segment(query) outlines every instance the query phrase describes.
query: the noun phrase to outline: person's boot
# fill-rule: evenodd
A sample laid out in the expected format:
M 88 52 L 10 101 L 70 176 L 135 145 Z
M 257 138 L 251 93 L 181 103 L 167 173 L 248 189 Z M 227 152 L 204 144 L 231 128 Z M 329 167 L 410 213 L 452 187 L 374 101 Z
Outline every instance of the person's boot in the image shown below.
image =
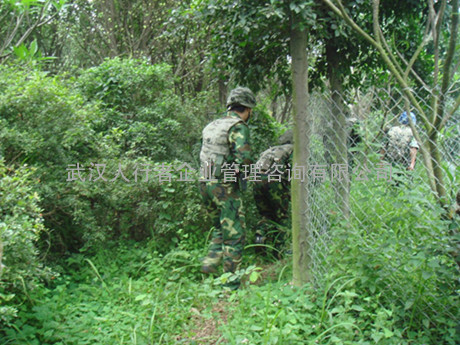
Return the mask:
M 259 233 L 257 233 L 255 237 L 255 241 L 256 247 L 255 245 L 255 250 L 257 254 L 266 254 L 266 248 L 265 244 L 266 240 L 266 237 Z
M 217 273 L 218 269 L 217 268 L 221 259 L 218 257 L 213 257 L 213 253 L 211 252 L 205 257 L 200 259 L 201 263 L 202 261 L 201 268 L 201 272 L 207 274 L 212 274 Z
M 217 269 L 213 266 L 211 265 L 207 265 L 203 264 L 201 267 L 201 272 L 206 274 L 210 274 L 217 273 Z
M 241 284 L 240 280 L 235 280 L 235 281 L 224 283 L 226 284 L 222 284 L 222 286 L 224 289 L 228 289 L 232 291 L 238 290 Z
M 256 234 L 255 240 L 255 244 L 265 244 L 265 238 L 264 236 L 260 234 Z

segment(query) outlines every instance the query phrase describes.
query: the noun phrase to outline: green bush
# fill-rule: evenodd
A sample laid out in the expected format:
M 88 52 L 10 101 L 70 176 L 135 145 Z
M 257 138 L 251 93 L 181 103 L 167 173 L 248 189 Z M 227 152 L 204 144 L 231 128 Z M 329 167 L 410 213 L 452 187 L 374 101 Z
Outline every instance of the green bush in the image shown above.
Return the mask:
M 355 183 L 351 193 L 352 198 L 357 201 L 353 206 L 354 217 L 347 223 L 337 224 L 332 231 L 332 244 L 327 262 L 336 269 L 330 275 L 331 280 L 346 275 L 354 277 L 353 287 L 365 296 L 378 296 L 381 304 L 390 310 L 394 309 L 398 321 L 393 324 L 394 328 L 404 329 L 404 337 L 411 339 L 416 338 L 420 342 L 433 344 L 438 343 L 455 344 L 456 321 L 460 317 L 459 300 L 457 292 L 460 274 L 454 253 L 457 240 L 449 230 L 450 220 L 443 220 L 444 210 L 437 205 L 426 185 L 415 182 L 419 177 L 415 174 L 413 182 L 407 181 L 398 186 L 388 185 L 387 181 L 374 181 Z M 369 189 L 373 191 L 371 196 Z M 435 342 L 440 339 L 444 341 Z
M 175 251 L 163 256 L 144 243 L 129 241 L 118 242 L 115 247 L 109 245 L 100 249 L 95 256 L 88 257 L 81 254 L 75 254 L 65 260 L 66 272 L 53 281 L 48 288 L 42 287 L 31 292 L 30 296 L 34 303 L 19 306 L 18 316 L 14 322 L 14 327 L 0 327 L 0 343 L 17 344 L 157 344 L 173 344 L 177 336 L 187 332 L 191 309 L 198 301 L 195 294 L 198 286 L 196 282 L 197 274 L 191 267 L 191 259 L 196 260 L 195 253 Z
M 37 247 L 37 241 L 39 237 L 45 230 L 43 223 L 43 219 L 39 205 L 39 197 L 34 190 L 37 183 L 37 179 L 32 170 L 25 167 L 15 169 L 5 166 L 3 160 L 0 160 L 0 203 L 1 207 L 0 216 L 0 322 L 9 323 L 16 314 L 15 304 L 25 299 L 29 290 L 33 288 L 38 278 L 43 277 L 49 273 L 40 262 Z
M 40 205 L 44 211 L 46 227 L 53 230 L 50 236 L 53 248 L 70 248 L 76 244 L 66 240 L 74 235 L 71 226 L 75 212 L 79 212 L 72 205 L 65 203 L 69 190 L 66 180 L 66 169 L 68 165 L 86 161 L 102 155 L 103 145 L 97 146 L 101 143 L 92 127 L 101 119 L 101 114 L 96 106 L 85 103 L 84 99 L 64 80 L 58 77 L 51 77 L 42 72 L 32 71 L 13 67 L 1 66 L 0 81 L 0 112 L 3 116 L 0 131 L 0 146 L 7 164 L 18 166 L 23 162 L 36 169 L 36 175 L 41 181 L 34 187 L 41 200 Z
M 256 160 L 260 154 L 271 146 L 277 145 L 276 139 L 279 135 L 281 131 L 280 125 L 263 109 L 257 107 L 254 111 L 254 119 L 250 119 L 249 125 L 250 129 L 251 140 L 252 148 L 255 160 Z
M 186 227 L 182 225 L 191 222 L 187 229 L 192 229 L 199 211 L 198 190 L 192 182 L 180 183 L 172 188 L 177 192 L 168 192 L 171 188 L 164 183 L 127 183 L 121 178 L 114 182 L 89 181 L 90 168 L 96 175 L 96 168 L 105 165 L 106 169 L 105 178 L 109 180 L 115 176 L 119 166 L 126 173 L 128 169 L 132 181 L 135 164 L 180 163 L 174 158 L 181 155 L 193 168 L 197 167 L 196 152 L 202 125 L 195 125 L 205 118 L 198 113 L 198 109 L 206 109 L 207 96 L 203 94 L 197 100 L 181 102 L 169 88 L 169 68 L 165 66 L 152 66 L 140 61 L 115 59 L 82 73 L 78 80 L 51 77 L 41 72 L 23 70 L 13 67 L 2 66 L 0 76 L 0 111 L 2 115 L 0 131 L 1 153 L 8 164 L 19 165 L 24 161 L 34 168 L 41 182 L 35 188 L 41 199 L 40 205 L 44 210 L 46 226 L 52 230 L 49 238 L 54 254 L 76 251 L 119 236 L 125 236 L 139 240 L 150 236 L 161 237 L 163 244 L 175 245 L 166 241 L 176 238 L 175 232 Z M 84 171 L 80 173 L 87 181 L 67 181 L 72 169 L 77 163 Z M 115 83 L 111 78 L 120 78 Z
M 174 85 L 172 75 L 169 66 L 165 64 L 157 65 L 152 65 L 144 60 L 113 58 L 115 59 L 108 59 L 100 65 L 86 70 L 83 70 L 77 80 L 77 84 L 83 95 L 89 100 L 96 100 L 101 102 L 105 108 L 111 108 L 116 110 L 120 113 L 132 118 L 138 116 L 137 111 L 139 107 L 151 105 L 164 97 L 165 93 L 172 94 Z
M 69 193 L 67 203 L 71 203 L 79 213 L 74 213 L 75 230 L 88 246 L 121 237 L 143 240 L 149 237 L 154 238 L 160 252 L 167 251 L 185 237 L 191 237 L 200 238 L 207 229 L 202 219 L 204 216 L 196 182 L 196 173 L 191 174 L 192 182 L 180 181 L 180 172 L 176 171 L 185 163 L 178 161 L 158 163 L 144 158 L 132 159 L 125 159 L 117 161 L 110 160 L 100 162 L 106 165 L 106 171 L 104 175 L 107 181 L 88 181 L 89 172 L 82 173 L 82 177 L 87 179 L 83 182 L 79 180 L 68 182 Z M 111 182 L 116 176 L 119 169 L 123 172 L 125 179 L 120 175 L 115 181 Z
M 108 59 L 101 65 L 82 71 L 75 83 L 88 102 L 94 102 L 99 104 L 104 113 L 104 119 L 96 129 L 110 137 L 117 134 L 115 139 L 120 146 L 121 151 L 133 157 L 146 156 L 155 161 L 168 160 L 175 158 L 192 160 L 192 147 L 199 139 L 204 122 L 208 104 L 207 96 L 201 96 L 188 101 L 180 98 L 174 93 L 174 76 L 169 66 L 164 64 L 158 65 L 151 65 L 146 60 L 124 59 Z

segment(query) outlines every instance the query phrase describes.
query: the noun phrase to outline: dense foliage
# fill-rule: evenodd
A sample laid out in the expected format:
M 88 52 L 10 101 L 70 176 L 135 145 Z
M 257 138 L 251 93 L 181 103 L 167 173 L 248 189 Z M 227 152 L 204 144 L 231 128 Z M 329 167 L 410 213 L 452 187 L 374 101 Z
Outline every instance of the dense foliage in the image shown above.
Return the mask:
M 5 166 L 4 161 L 0 159 L 0 203 L 1 207 L 0 238 L 0 322 L 7 324 L 13 320 L 17 312 L 17 302 L 14 298 L 16 294 L 26 297 L 31 289 L 35 288 L 40 278 L 45 278 L 49 270 L 44 268 L 39 259 L 39 253 L 37 249 L 37 241 L 44 231 L 43 220 L 39 203 L 39 196 L 35 190 L 38 180 L 33 171 L 25 166 L 17 169 Z
M 182 100 L 171 91 L 173 78 L 167 65 L 151 65 L 145 61 L 115 58 L 96 67 L 81 71 L 77 77 L 53 76 L 41 71 L 27 68 L 2 66 L 0 81 L 1 143 L 1 202 L 2 208 L 1 237 L 3 246 L 1 295 L 2 299 L 2 321 L 10 325 L 17 311 L 15 305 L 25 301 L 32 302 L 29 292 L 40 278 L 50 285 L 58 272 L 52 276 L 49 269 L 43 267 L 38 251 L 49 261 L 75 252 L 96 253 L 106 242 L 133 239 L 140 241 L 150 239 L 152 248 L 163 256 L 184 240 L 189 247 L 203 248 L 208 227 L 197 190 L 197 177 L 199 141 L 204 124 L 221 113 L 218 106 L 209 101 L 209 95 L 205 93 L 192 100 Z M 258 126 L 253 126 L 254 151 L 259 152 L 274 141 L 277 129 L 270 117 L 261 110 L 257 116 Z M 257 223 L 255 207 L 249 203 L 248 211 Z M 26 163 L 32 170 L 22 167 Z
M 18 165 L 23 161 L 35 167 L 40 180 L 38 190 L 45 213 L 45 225 L 54 231 L 50 234 L 53 247 L 62 251 L 73 251 L 92 241 L 102 241 L 114 235 L 127 235 L 139 239 L 152 235 L 154 223 L 169 221 L 168 217 L 179 212 L 184 222 L 188 218 L 178 195 L 189 195 L 196 199 L 193 183 L 176 183 L 178 171 L 167 189 L 163 187 L 154 172 L 162 167 L 163 162 L 177 171 L 184 162 L 196 170 L 196 145 L 199 141 L 201 122 L 206 121 L 206 117 L 198 112 L 205 108 L 195 101 L 192 106 L 182 103 L 168 90 L 167 79 L 171 81 L 168 66 L 151 66 L 140 61 L 115 59 L 107 62 L 96 68 L 85 71 L 75 80 L 48 76 L 44 73 L 3 67 L 0 108 L 3 115 L 1 133 L 3 154 L 7 162 Z M 160 204 L 159 200 L 175 200 L 172 204 Z M 126 179 L 116 176 L 120 168 Z M 81 172 L 72 169 L 78 165 Z M 183 131 L 188 125 L 191 130 Z
M 379 25 L 393 59 L 409 84 L 399 89 L 374 48 L 329 9 L 325 1 L 236 1 L 196 0 L 178 1 L 4 0 L 0 9 L 0 165 L 0 343 L 41 345 L 86 344 L 330 344 L 365 345 L 460 344 L 459 276 L 459 218 L 448 203 L 459 188 L 458 135 L 459 72 L 448 68 L 460 65 L 453 32 L 459 0 L 398 2 L 381 0 Z M 352 182 L 346 196 L 350 198 L 349 216 L 342 213 L 332 179 L 322 184 L 309 181 L 309 233 L 312 281 L 301 287 L 292 286 L 292 241 L 289 224 L 269 224 L 268 228 L 286 232 L 284 245 L 266 244 L 265 250 L 253 243 L 255 232 L 261 224 L 250 185 L 243 195 L 248 232 L 242 266 L 238 273 L 209 277 L 200 273 L 200 260 L 205 254 L 212 228 L 202 205 L 197 185 L 201 131 L 207 123 L 223 114 L 227 91 L 235 85 L 249 85 L 257 94 L 258 104 L 249 124 L 254 157 L 269 147 L 289 127 L 292 108 L 291 42 L 294 16 L 299 27 L 308 31 L 308 82 L 311 92 L 311 127 L 310 162 L 328 161 L 338 143 L 328 130 L 344 127 L 344 121 L 333 124 L 334 101 L 342 105 L 341 119 L 358 113 L 363 141 L 353 152 L 353 164 L 377 164 L 382 131 L 403 106 L 409 88 L 420 104 L 417 116 L 432 111 L 434 126 L 417 127 L 423 140 L 428 137 L 423 151 L 439 153 L 424 160 L 419 153 L 415 172 L 390 183 L 373 178 Z M 360 27 L 371 32 L 375 25 L 370 1 L 343 1 L 344 7 Z M 221 284 L 240 277 L 243 285 L 237 292 L 224 292 Z M 435 189 L 428 184 L 430 162 L 438 169 Z M 436 187 L 446 188 L 443 209 L 436 198 Z M 322 97 L 334 100 L 323 105 Z
M 158 251 L 155 240 L 145 244 L 128 241 L 117 242 L 113 248 L 101 249 L 94 257 L 82 254 L 73 255 L 55 269 L 62 272 L 48 287 L 30 291 L 30 298 L 36 301 L 34 305 L 21 306 L 13 328 L 5 329 L 4 339 L 14 344 L 83 344 L 116 343 L 140 344 L 211 343 L 224 339 L 233 344 L 383 344 L 456 344 L 458 340 L 457 330 L 458 304 L 457 286 L 450 278 L 458 270 L 451 254 L 455 242 L 449 231 L 449 222 L 438 219 L 441 211 L 431 200 L 425 200 L 422 189 L 407 190 L 369 181 L 355 186 L 353 193 L 364 199 L 368 197 L 368 188 L 377 188 L 378 202 L 360 208 L 356 223 L 338 223 L 334 225 L 334 237 L 326 259 L 330 269 L 318 285 L 309 284 L 299 289 L 289 284 L 290 264 L 287 260 L 265 262 L 248 248 L 245 259 L 245 269 L 237 274 L 243 277 L 244 287 L 235 294 L 224 294 L 219 284 L 229 276 L 208 278 L 199 273 L 199 256 L 204 254 L 203 243 L 183 235 L 175 248 L 165 253 Z M 414 208 L 393 207 L 410 201 Z M 251 263 L 257 263 L 265 269 L 254 267 Z M 391 203 L 387 197 L 391 193 Z

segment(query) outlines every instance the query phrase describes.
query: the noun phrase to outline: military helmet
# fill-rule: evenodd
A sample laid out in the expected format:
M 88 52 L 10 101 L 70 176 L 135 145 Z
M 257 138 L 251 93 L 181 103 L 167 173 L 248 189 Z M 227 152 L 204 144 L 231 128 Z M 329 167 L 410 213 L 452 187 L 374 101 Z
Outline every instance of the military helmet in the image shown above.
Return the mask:
M 399 122 L 404 125 L 410 124 L 409 123 L 409 121 L 406 110 L 400 115 L 399 120 Z M 414 113 L 412 112 L 410 112 L 410 115 L 413 123 L 416 124 L 416 117 Z
M 237 87 L 231 91 L 227 99 L 226 106 L 228 107 L 234 105 L 241 105 L 248 108 L 254 108 L 256 105 L 256 99 L 253 93 L 249 88 L 243 87 Z
M 294 143 L 293 142 L 293 130 L 291 129 L 289 129 L 279 137 L 278 141 L 279 145 L 290 144 Z

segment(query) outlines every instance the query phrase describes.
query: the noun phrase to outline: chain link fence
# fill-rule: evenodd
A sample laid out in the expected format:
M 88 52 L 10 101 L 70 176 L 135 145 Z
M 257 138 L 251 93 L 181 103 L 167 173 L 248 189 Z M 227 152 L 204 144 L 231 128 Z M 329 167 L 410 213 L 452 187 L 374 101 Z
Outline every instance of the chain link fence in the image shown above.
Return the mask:
M 458 291 L 459 285 L 458 262 L 458 219 L 455 215 L 455 197 L 460 188 L 459 154 L 460 148 L 459 111 L 453 112 L 434 137 L 419 114 L 409 106 L 401 89 L 371 89 L 366 91 L 356 90 L 343 95 L 311 94 L 309 110 L 313 122 L 310 138 L 310 154 L 308 188 L 308 223 L 306 227 L 310 241 L 310 263 L 314 283 L 323 285 L 332 272 L 340 271 L 362 282 L 364 287 L 393 303 L 402 304 L 413 317 L 421 317 L 428 326 L 440 317 L 458 321 Z M 403 126 L 397 121 L 404 111 L 413 111 L 418 122 L 406 125 L 418 145 L 414 170 L 407 170 L 412 156 L 407 142 L 403 154 L 408 156 L 405 162 L 390 155 L 391 128 Z M 442 208 L 433 181 L 433 168 L 440 168 L 443 186 L 445 190 L 444 206 Z M 430 101 L 431 93 L 421 89 L 416 95 L 426 114 L 433 113 Z M 430 156 L 430 145 L 439 149 L 441 157 L 434 161 Z M 344 142 L 341 131 L 346 133 L 346 158 L 343 153 Z M 447 108 L 452 107 L 453 102 L 447 101 Z

